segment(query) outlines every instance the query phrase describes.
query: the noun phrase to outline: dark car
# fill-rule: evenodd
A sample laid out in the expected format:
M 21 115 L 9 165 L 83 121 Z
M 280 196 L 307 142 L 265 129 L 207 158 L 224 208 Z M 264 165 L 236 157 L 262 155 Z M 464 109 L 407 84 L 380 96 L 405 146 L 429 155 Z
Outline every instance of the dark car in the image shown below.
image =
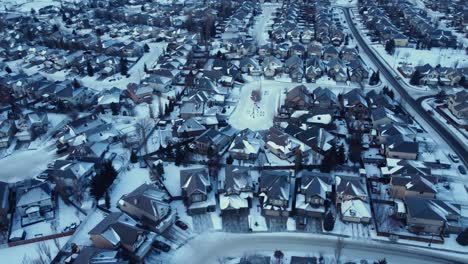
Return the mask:
M 183 222 L 179 220 L 178 219 L 175 223 L 175 225 L 179 227 L 179 228 L 183 230 L 187 230 L 188 228 L 187 224 L 186 224 Z
M 459 166 L 458 167 L 459 172 L 463 175 L 467 175 L 465 174 L 467 173 L 465 167 L 461 165 Z
M 169 252 L 171 248 L 171 246 L 161 241 L 157 240 L 156 239 L 153 243 L 153 246 L 157 249 L 162 250 L 164 252 Z

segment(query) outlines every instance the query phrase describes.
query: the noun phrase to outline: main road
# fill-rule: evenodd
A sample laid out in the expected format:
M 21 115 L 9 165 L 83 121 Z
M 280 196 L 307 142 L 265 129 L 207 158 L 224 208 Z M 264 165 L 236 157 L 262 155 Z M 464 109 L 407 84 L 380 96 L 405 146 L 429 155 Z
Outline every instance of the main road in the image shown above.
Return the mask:
M 226 257 L 240 257 L 250 254 L 260 254 L 273 255 L 274 250 L 280 250 L 289 255 L 293 254 L 302 255 L 315 255 L 322 254 L 330 257 L 334 256 L 337 248 L 341 248 L 341 254 L 340 259 L 343 263 L 349 260 L 355 261 L 365 259 L 371 262 L 384 258 L 390 263 L 408 263 L 417 264 L 446 263 L 467 263 L 466 255 L 434 250 L 368 240 L 362 240 L 343 238 L 339 243 L 337 237 L 329 235 L 321 235 L 317 234 L 288 232 L 284 233 L 246 233 L 242 234 L 234 233 L 210 232 L 196 237 L 180 248 L 175 252 L 170 263 L 215 264 L 216 263 L 225 263 L 220 260 Z
M 438 133 L 441 138 L 445 140 L 451 149 L 455 151 L 466 166 L 468 165 L 468 151 L 466 150 L 466 146 L 464 142 L 460 142 L 457 138 L 453 136 L 449 130 L 444 127 L 430 116 L 416 100 L 412 98 L 405 88 L 395 77 L 382 61 L 378 58 L 372 49 L 368 45 L 354 25 L 350 13 L 350 7 L 342 7 L 349 27 L 358 43 L 361 50 L 367 54 L 367 55 L 378 68 L 390 85 L 394 87 L 400 95 L 403 100 L 423 119 Z

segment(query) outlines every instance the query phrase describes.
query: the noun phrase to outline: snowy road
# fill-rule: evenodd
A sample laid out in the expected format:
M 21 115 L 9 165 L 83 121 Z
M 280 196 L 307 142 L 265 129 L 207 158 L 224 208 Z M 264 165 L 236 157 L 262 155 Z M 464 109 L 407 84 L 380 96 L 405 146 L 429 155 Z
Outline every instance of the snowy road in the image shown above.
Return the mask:
M 239 257 L 249 253 L 260 252 L 268 252 L 272 254 L 275 250 L 279 249 L 285 252 L 304 252 L 304 254 L 316 254 L 320 253 L 333 255 L 337 242 L 336 237 L 313 234 L 289 233 L 261 233 L 241 234 L 219 233 L 207 233 L 192 240 L 175 252 L 174 256 L 171 263 L 180 263 L 205 264 L 218 263 L 216 259 L 228 256 Z M 444 263 L 466 263 L 466 256 L 459 256 L 417 248 L 404 247 L 392 244 L 374 242 L 369 240 L 364 241 L 360 240 L 353 240 L 345 239 L 341 257 L 342 261 L 361 259 L 377 260 L 385 257 L 389 263 L 404 263 L 408 261 L 413 264 Z
M 276 9 L 281 7 L 281 4 L 275 3 L 276 4 L 269 3 L 266 3 L 262 4 L 262 14 L 258 16 L 254 26 L 252 29 L 254 36 L 255 40 L 257 41 L 259 45 L 263 45 L 267 43 L 268 39 L 268 26 L 272 23 L 273 13 Z
M 15 182 L 34 177 L 47 168 L 47 164 L 51 162 L 57 158 L 56 152 L 55 148 L 49 148 L 48 146 L 44 146 L 43 148 L 35 150 L 27 150 L 17 151 L 13 153 L 13 154 L 2 159 L 0 159 L 0 181 L 11 182 Z

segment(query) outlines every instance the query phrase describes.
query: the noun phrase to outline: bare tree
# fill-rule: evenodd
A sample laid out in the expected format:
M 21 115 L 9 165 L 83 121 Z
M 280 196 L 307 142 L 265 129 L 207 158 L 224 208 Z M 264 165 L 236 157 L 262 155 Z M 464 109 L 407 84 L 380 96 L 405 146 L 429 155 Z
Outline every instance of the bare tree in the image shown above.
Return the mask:
M 41 242 L 37 244 L 37 248 L 36 250 L 39 256 L 37 259 L 33 260 L 33 263 L 37 263 L 40 264 L 45 263 L 43 264 L 51 263 L 52 259 L 52 255 L 51 253 L 50 246 L 44 242 Z
M 150 132 L 153 126 L 153 123 L 150 118 L 142 118 L 144 119 L 140 119 L 135 125 L 140 141 L 140 144 L 144 146 L 146 154 L 148 152 L 148 148 L 146 142 L 148 133 Z

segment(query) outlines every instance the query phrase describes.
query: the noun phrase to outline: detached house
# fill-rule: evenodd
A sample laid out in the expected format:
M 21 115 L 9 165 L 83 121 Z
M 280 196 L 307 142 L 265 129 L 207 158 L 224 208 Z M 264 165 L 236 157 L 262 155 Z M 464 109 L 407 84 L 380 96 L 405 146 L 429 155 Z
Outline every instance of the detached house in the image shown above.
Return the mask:
M 468 92 L 464 90 L 448 97 L 448 108 L 454 116 L 455 116 L 460 119 L 468 120 Z
M 239 167 L 230 165 L 226 167 L 225 180 L 221 181 L 218 187 L 219 195 L 219 200 L 220 208 L 223 214 L 243 214 L 248 213 L 249 209 L 251 206 L 253 195 L 254 190 L 255 192 L 254 184 L 250 172 L 249 168 Z
M 306 171 L 302 171 L 300 175 L 300 185 L 297 190 L 296 201 L 295 207 L 298 215 L 305 217 L 316 217 L 321 218 L 325 212 L 325 201 L 331 198 L 332 190 L 331 177 L 329 174 L 310 172 Z
M 208 196 L 212 189 L 211 182 L 210 178 L 208 174 L 208 170 L 203 168 L 199 168 L 197 169 L 186 169 L 180 171 L 180 182 L 183 196 L 184 200 L 187 205 L 189 214 L 199 214 L 214 211 L 215 207 L 215 203 L 210 203 L 209 198 Z
M 256 160 L 261 150 L 264 143 L 260 134 L 251 130 L 247 128 L 239 132 L 231 144 L 229 148 L 229 153 L 232 158 L 240 160 Z
M 432 199 L 436 198 L 437 190 L 434 177 L 417 175 L 412 175 L 410 176 L 392 176 L 390 183 L 390 196 L 394 198 L 403 199 L 407 197 L 433 198 Z
M 118 208 L 129 215 L 137 219 L 151 230 L 161 234 L 164 231 L 175 222 L 175 213 L 171 208 L 169 204 L 169 197 L 163 191 L 152 185 L 147 184 L 143 184 L 133 191 L 132 192 L 121 197 L 118 203 Z
M 54 218 L 54 213 L 55 203 L 50 185 L 46 182 L 42 183 L 34 182 L 28 184 L 25 186 L 21 187 L 16 190 L 16 212 L 21 218 L 21 226 L 25 226 L 40 222 L 45 220 L 49 220 Z
M 108 215 L 89 232 L 90 238 L 95 247 L 103 249 L 117 249 L 121 248 L 125 250 L 134 258 L 140 262 L 152 249 L 152 243 L 155 239 L 155 234 L 137 227 L 137 222 L 129 216 L 121 212 L 115 212 Z
M 290 172 L 286 171 L 277 171 L 263 170 L 260 176 L 259 181 L 259 197 L 262 207 L 262 213 L 264 216 L 281 217 L 288 217 L 290 213 L 291 209 L 290 199 L 291 194 L 290 177 L 291 177 Z

